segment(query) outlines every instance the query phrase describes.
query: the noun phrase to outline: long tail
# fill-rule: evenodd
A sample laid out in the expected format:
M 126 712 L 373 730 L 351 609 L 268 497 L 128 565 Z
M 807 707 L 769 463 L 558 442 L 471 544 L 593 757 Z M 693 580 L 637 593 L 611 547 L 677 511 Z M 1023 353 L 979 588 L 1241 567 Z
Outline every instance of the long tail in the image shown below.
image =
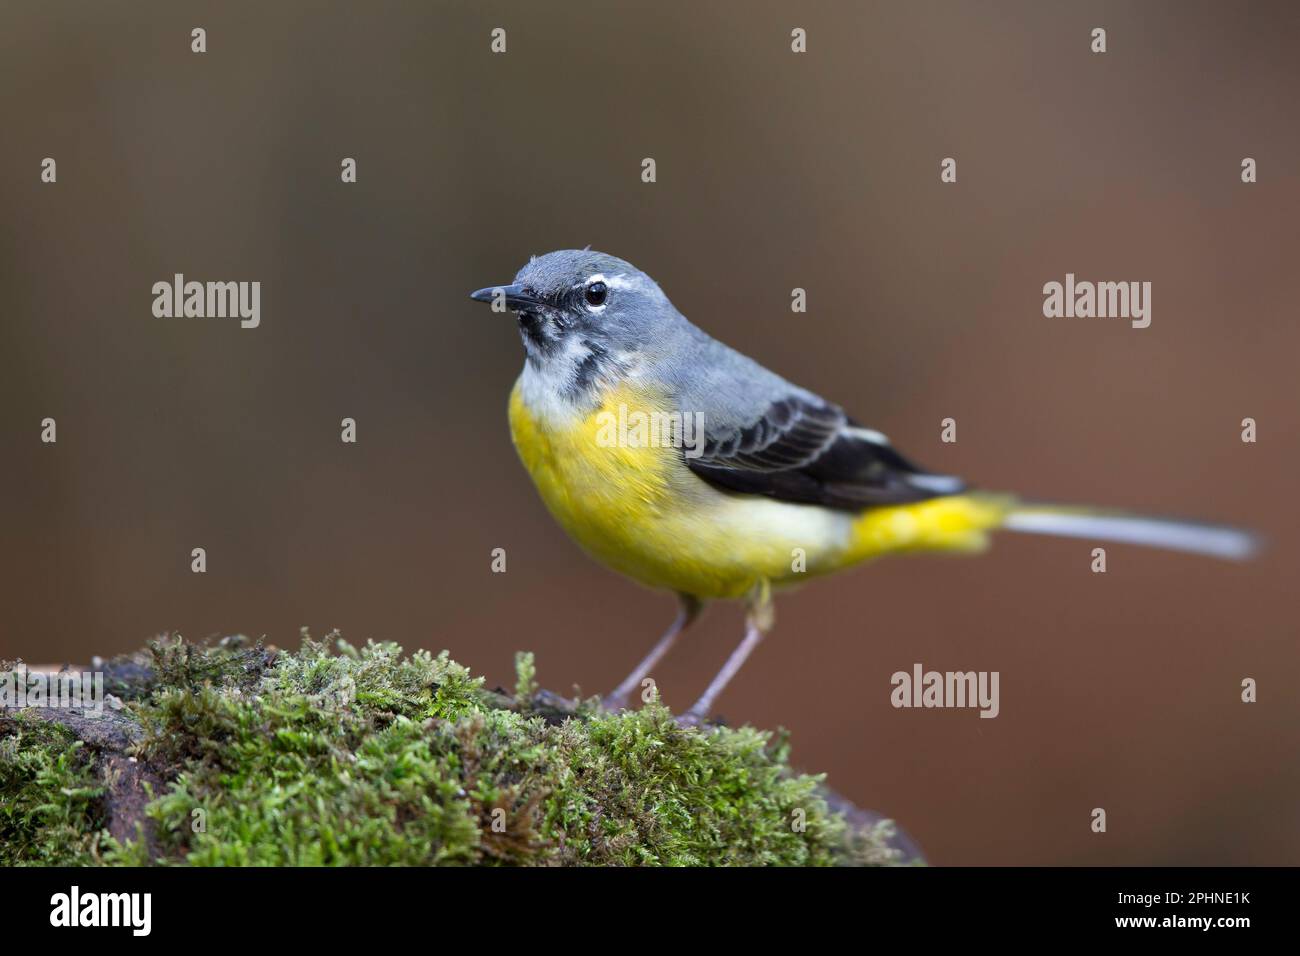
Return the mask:
M 1245 560 L 1257 553 L 1261 544 L 1257 536 L 1241 529 L 1181 520 L 1149 517 L 1082 507 L 1022 504 L 1014 506 L 1002 519 L 1001 528 L 1017 532 L 1072 537 L 1149 546 L 1234 560 Z

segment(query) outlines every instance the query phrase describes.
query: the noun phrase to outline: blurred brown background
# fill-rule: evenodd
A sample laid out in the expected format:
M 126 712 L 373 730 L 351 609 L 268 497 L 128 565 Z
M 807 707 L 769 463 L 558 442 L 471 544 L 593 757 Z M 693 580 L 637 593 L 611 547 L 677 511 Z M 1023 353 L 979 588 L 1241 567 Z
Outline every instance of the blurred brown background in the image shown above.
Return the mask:
M 861 804 L 898 817 L 937 863 L 1300 863 L 1300 704 L 1297 700 L 1296 295 L 1300 64 L 1293 51 L 1300 15 L 1293 4 L 658 3 L 6 4 L 0 14 L 0 519 L 0 657 L 77 661 L 128 650 L 166 629 L 194 638 L 239 631 L 295 647 L 300 626 L 450 652 L 494 683 L 510 683 L 515 649 L 535 650 L 544 686 L 599 693 L 621 678 L 670 620 L 673 604 L 593 565 L 552 523 L 514 457 L 504 421 L 505 397 L 523 358 L 512 322 L 467 300 L 469 290 L 508 280 L 529 254 L 589 244 L 643 266 L 696 323 L 880 428 L 923 464 L 1027 495 L 1231 522 L 1268 531 L 1273 548 L 1249 566 L 1112 546 L 1107 575 L 1089 573 L 1089 543 L 1004 536 L 984 559 L 897 558 L 810 585 L 779 602 L 779 626 L 720 702 L 729 720 L 792 729 L 796 759 Z M 917 661 L 934 668 L 1001 670 L 1002 715 L 891 709 L 889 675 Z M 263 323 L 153 318 L 151 285 L 178 271 L 195 280 L 261 280 Z M 1151 280 L 1153 323 L 1042 317 L 1042 284 L 1069 271 L 1086 280 Z M 656 676 L 670 705 L 686 707 L 739 638 L 740 611 L 717 606 Z M 339 442 L 341 417 L 358 419 L 359 444 Z M 1089 52 L 1091 27 L 1108 28 L 1109 53 Z M 1259 703 L 1238 702 L 1242 677 L 1259 680 Z M 1241 157 L 1258 160 L 1260 183 L 1240 183 Z M 207 28 L 209 53 L 190 53 L 191 27 Z M 38 441 L 43 417 L 58 419 L 58 445 Z M 507 28 L 508 53 L 489 53 L 489 30 Z M 1259 420 L 1258 445 L 1238 440 L 1244 416 Z M 359 183 L 339 182 L 342 157 L 358 159 Z M 958 184 L 940 184 L 939 161 L 957 158 Z M 808 289 L 809 313 L 789 312 L 792 287 Z M 508 549 L 508 574 L 489 573 L 492 548 Z M 43 157 L 58 160 L 58 185 L 38 181 Z M 792 27 L 808 30 L 808 54 L 789 52 Z M 208 574 L 189 572 L 194 546 L 208 549 Z M 958 419 L 958 444 L 938 441 L 945 416 Z M 1095 806 L 1109 811 L 1108 834 L 1088 830 Z M 657 159 L 658 183 L 639 181 L 644 156 Z

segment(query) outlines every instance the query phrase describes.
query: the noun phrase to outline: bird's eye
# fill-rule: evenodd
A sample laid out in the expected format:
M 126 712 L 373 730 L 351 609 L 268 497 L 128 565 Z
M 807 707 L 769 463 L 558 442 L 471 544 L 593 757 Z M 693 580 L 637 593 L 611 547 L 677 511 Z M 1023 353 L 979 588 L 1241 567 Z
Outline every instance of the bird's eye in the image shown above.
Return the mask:
M 599 306 L 605 303 L 607 295 L 607 288 L 604 282 L 597 281 L 591 283 L 586 287 L 585 294 L 585 301 L 592 306 Z

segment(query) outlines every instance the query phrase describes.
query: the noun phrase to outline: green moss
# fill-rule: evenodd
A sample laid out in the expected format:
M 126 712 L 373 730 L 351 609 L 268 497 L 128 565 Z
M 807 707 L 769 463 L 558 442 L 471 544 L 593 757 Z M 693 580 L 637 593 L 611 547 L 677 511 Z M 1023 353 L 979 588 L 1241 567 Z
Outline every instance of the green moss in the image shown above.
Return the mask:
M 168 784 L 146 808 L 158 835 L 152 852 L 140 841 L 119 845 L 101 835 L 94 772 L 79 746 L 53 729 L 42 734 L 16 723 L 0 743 L 0 833 L 17 862 L 187 863 L 192 865 L 557 864 L 709 865 L 891 862 L 886 830 L 854 831 L 818 796 L 819 779 L 790 771 L 788 741 L 751 728 L 680 728 L 657 702 L 635 712 L 605 713 L 593 702 L 573 707 L 537 691 L 533 655 L 518 655 L 516 697 L 490 691 L 445 654 L 405 654 L 391 642 L 355 648 L 332 634 L 326 646 L 305 635 L 301 652 L 280 654 L 235 638 L 205 649 L 171 639 L 108 667 L 116 691 L 144 732 L 135 756 Z
M 84 865 L 96 862 L 106 839 L 101 832 L 104 824 L 100 801 L 103 791 L 81 741 L 75 740 L 63 729 L 17 715 L 0 714 L 0 866 L 59 864 Z

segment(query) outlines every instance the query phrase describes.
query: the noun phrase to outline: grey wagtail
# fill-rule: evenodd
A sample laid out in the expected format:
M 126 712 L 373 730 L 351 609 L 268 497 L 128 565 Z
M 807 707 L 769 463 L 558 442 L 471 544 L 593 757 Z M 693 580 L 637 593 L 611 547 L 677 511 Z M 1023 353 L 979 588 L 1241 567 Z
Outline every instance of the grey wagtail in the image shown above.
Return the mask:
M 470 298 L 516 314 L 526 360 L 509 400 L 509 424 L 516 449 L 551 514 L 595 559 L 649 587 L 674 591 L 681 601 L 676 621 L 604 703 L 621 708 L 711 598 L 747 601 L 745 637 L 683 719 L 699 723 L 772 625 L 771 590 L 889 553 L 926 551 L 977 552 L 985 549 L 989 530 L 1000 529 L 1148 545 L 1235 559 L 1247 557 L 1255 547 L 1251 534 L 1230 528 L 1064 506 L 1020 503 L 1011 495 L 972 491 L 958 478 L 925 472 L 895 450 L 883 434 L 853 421 L 839 406 L 795 385 L 711 337 L 680 314 L 652 278 L 620 258 L 588 250 L 564 250 L 531 259 L 510 284 L 475 291 Z

